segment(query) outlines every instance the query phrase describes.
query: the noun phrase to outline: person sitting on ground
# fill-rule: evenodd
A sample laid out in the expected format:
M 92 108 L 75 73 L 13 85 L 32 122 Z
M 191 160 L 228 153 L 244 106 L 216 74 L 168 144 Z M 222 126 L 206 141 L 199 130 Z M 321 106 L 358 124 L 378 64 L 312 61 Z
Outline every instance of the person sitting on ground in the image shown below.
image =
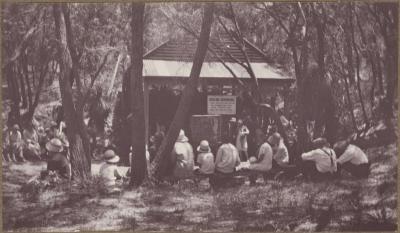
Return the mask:
M 266 137 L 264 134 L 264 141 L 260 146 L 257 153 L 257 157 L 251 157 L 250 159 L 250 163 L 249 170 L 252 171 L 251 175 L 249 176 L 250 180 L 250 184 L 253 185 L 257 182 L 256 181 L 258 174 L 262 173 L 265 181 L 268 173 L 272 168 L 273 152 L 271 147 L 267 140 L 266 141 Z
M 297 172 L 296 166 L 292 165 L 289 165 L 289 155 L 288 150 L 285 144 L 283 139 L 280 134 L 276 132 L 271 135 L 268 139 L 268 141 L 272 148 L 273 153 L 272 170 L 276 173 L 277 173 L 275 177 L 276 178 L 281 175 L 296 176 Z
M 172 174 L 172 180 L 186 179 L 192 177 L 193 173 L 194 163 L 194 154 L 193 149 L 188 139 L 185 135 L 185 132 L 181 129 L 173 150 L 172 154 L 171 163 L 173 167 Z
M 223 137 L 223 143 L 218 149 L 215 161 L 215 172 L 218 173 L 227 174 L 231 174 L 235 172 L 235 167 L 239 165 L 240 164 L 240 160 L 239 153 L 237 149 L 234 145 L 230 143 L 229 138 L 227 135 Z
M 276 168 L 281 168 L 286 166 L 289 162 L 289 157 L 288 150 L 284 143 L 283 139 L 279 133 L 275 132 L 268 138 L 268 142 L 272 148 L 273 152 L 273 167 Z
M 102 164 L 100 168 L 100 177 L 101 177 L 108 193 L 118 192 L 122 190 L 118 186 L 121 184 L 116 180 L 122 180 L 123 176 L 121 174 L 118 169 L 117 164 L 119 162 L 120 158 L 119 156 L 115 154 L 114 150 L 110 147 L 105 150 L 103 156 L 105 163 Z
M 367 156 L 362 149 L 355 145 L 351 144 L 345 140 L 337 142 L 334 146 L 334 150 L 338 158 L 337 160 L 339 172 L 342 169 L 347 171 L 354 176 L 358 178 L 365 178 L 369 176 L 370 170 L 370 163 Z
M 214 161 L 214 156 L 211 151 L 211 149 L 207 140 L 203 140 L 197 148 L 197 152 L 199 153 L 197 156 L 197 164 L 199 165 L 199 169 L 195 170 L 198 174 L 207 176 L 214 173 L 215 166 Z
M 7 149 L 7 153 L 9 156 L 11 161 L 18 162 L 18 160 L 24 162 L 25 160 L 24 156 L 23 155 L 23 142 L 19 126 L 16 124 L 14 124 L 10 131 L 7 134 L 5 140 L 5 144 Z
M 39 137 L 33 123 L 32 122 L 27 125 L 23 132 L 24 146 L 24 153 L 30 157 L 41 160 L 40 153 Z
M 337 171 L 337 161 L 335 151 L 331 149 L 329 144 L 325 138 L 318 138 L 311 142 L 315 149 L 301 155 L 303 162 L 303 174 L 308 178 L 333 178 L 333 176 Z
M 238 122 L 238 130 L 236 140 L 236 147 L 238 150 L 241 161 L 247 161 L 248 159 L 248 146 L 247 137 L 249 134 L 250 133 L 248 128 L 245 124 L 244 126 L 243 120 L 239 119 Z
M 46 148 L 48 152 L 47 169 L 48 172 L 53 171 L 57 172 L 62 178 L 70 179 L 71 177 L 71 168 L 70 163 L 64 154 L 62 153 L 63 149 L 63 145 L 61 141 L 57 138 L 53 138 L 46 144 Z

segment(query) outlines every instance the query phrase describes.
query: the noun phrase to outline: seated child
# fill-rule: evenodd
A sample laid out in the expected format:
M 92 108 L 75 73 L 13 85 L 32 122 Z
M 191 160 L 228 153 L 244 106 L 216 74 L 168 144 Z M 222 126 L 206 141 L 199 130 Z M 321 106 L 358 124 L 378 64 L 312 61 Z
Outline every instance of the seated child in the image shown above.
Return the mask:
M 120 174 L 118 170 L 117 164 L 121 158 L 117 155 L 116 155 L 113 149 L 106 149 L 106 150 L 103 155 L 105 162 L 100 168 L 100 175 L 103 181 L 108 193 L 119 192 L 121 191 L 120 187 L 116 181 L 122 179 L 122 175 Z
M 195 170 L 197 174 L 204 175 L 209 175 L 214 173 L 215 166 L 214 161 L 214 156 L 211 151 L 211 149 L 207 140 L 203 140 L 197 148 L 197 150 L 199 153 L 196 161 L 200 168 Z

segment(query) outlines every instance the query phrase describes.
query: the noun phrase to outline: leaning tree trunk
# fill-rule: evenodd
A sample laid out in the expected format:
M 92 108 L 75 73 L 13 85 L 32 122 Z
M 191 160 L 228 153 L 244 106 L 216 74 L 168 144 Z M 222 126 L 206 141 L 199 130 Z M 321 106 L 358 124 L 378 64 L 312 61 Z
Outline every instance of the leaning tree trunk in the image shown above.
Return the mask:
M 131 77 L 131 89 L 132 103 L 131 107 L 132 115 L 132 148 L 131 179 L 131 185 L 138 186 L 142 184 L 145 178 L 147 172 L 146 151 L 145 145 L 146 141 L 145 134 L 144 98 L 144 82 L 142 74 L 143 66 L 143 33 L 144 13 L 145 3 L 132 3 L 132 11 L 131 9 L 132 17 L 131 24 L 132 38 L 131 61 L 131 67 L 130 71 Z
M 70 146 L 70 150 L 72 174 L 74 179 L 82 179 L 84 180 L 90 177 L 90 162 L 89 158 L 86 154 L 86 151 L 84 147 L 85 140 L 80 134 L 81 128 L 80 130 L 81 122 L 80 117 L 74 105 L 70 78 L 72 70 L 71 69 L 72 65 L 71 58 L 68 51 L 68 46 L 66 38 L 66 33 L 64 19 L 61 13 L 61 5 L 56 3 L 53 7 L 55 22 L 56 37 L 58 41 L 58 60 L 60 67 L 59 81 L 62 104 L 65 111 L 64 110 L 66 124 L 68 128 L 67 135 Z
M 193 64 L 189 79 L 183 91 L 182 97 L 179 103 L 179 105 L 172 122 L 152 164 L 150 176 L 153 179 L 160 180 L 165 170 L 165 162 L 169 158 L 180 130 L 188 117 L 190 108 L 198 82 L 202 66 L 206 53 L 208 45 L 213 18 L 214 6 L 212 3 L 205 3 L 203 15 L 203 18 L 200 36 L 194 57 Z

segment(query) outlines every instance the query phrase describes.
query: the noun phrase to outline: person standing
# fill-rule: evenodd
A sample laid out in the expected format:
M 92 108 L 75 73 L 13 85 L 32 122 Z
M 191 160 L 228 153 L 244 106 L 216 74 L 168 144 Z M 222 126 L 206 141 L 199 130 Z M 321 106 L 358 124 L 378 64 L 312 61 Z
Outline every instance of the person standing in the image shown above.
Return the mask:
M 248 146 L 247 137 L 249 134 L 250 133 L 248 128 L 243 122 L 243 120 L 239 119 L 238 122 L 237 134 L 236 139 L 236 147 L 238 150 L 241 161 L 247 161 L 248 159 Z
M 16 162 L 19 160 L 23 162 L 25 161 L 25 159 L 23 155 L 23 142 L 22 137 L 19 126 L 16 123 L 7 134 L 5 141 L 6 146 L 8 155 L 10 156 L 10 160 Z

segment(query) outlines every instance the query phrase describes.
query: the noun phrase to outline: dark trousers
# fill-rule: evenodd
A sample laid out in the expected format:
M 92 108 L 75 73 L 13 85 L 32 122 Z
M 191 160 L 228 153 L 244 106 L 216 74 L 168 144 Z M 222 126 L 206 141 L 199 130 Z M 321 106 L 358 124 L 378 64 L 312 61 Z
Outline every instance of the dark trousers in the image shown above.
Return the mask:
M 318 171 L 316 167 L 316 163 L 313 161 L 302 161 L 301 166 L 301 171 L 306 178 L 314 180 L 328 180 L 332 179 L 336 177 L 336 174 L 327 172 L 328 173 L 322 173 Z
M 244 162 L 248 160 L 248 152 L 246 151 L 239 151 L 239 155 L 241 162 Z
M 360 178 L 365 178 L 369 176 L 370 172 L 370 162 L 358 165 L 355 165 L 349 162 L 347 162 L 337 167 L 340 169 L 346 170 L 347 171 L 355 177 Z

